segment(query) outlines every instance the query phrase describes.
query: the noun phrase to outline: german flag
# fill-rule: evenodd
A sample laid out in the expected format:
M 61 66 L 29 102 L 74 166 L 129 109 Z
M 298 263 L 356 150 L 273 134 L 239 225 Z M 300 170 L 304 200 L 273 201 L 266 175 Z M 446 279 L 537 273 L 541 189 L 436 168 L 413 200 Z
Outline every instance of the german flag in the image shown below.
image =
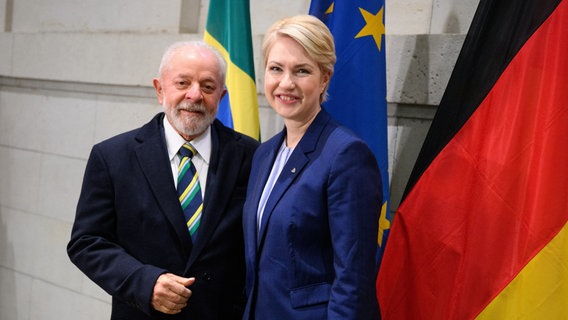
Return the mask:
M 409 180 L 404 197 L 394 219 L 378 279 L 378 295 L 383 319 L 567 319 L 568 313 L 568 0 L 527 0 L 519 1 L 481 0 L 438 110 Z
M 249 0 L 210 0 L 204 40 L 209 44 L 218 49 L 224 57 L 228 65 L 226 85 L 227 85 L 227 94 L 220 103 L 217 118 L 227 126 L 256 139 L 260 139 L 260 132 L 257 96 L 255 78 L 250 16 Z

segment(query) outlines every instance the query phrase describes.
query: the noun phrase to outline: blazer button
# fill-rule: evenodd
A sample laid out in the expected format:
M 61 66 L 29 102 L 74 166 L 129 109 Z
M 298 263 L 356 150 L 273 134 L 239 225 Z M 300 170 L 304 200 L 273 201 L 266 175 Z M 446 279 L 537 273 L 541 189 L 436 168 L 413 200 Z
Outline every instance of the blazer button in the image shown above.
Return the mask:
M 206 272 L 204 273 L 203 273 L 201 277 L 203 280 L 210 281 L 212 279 L 210 274 Z

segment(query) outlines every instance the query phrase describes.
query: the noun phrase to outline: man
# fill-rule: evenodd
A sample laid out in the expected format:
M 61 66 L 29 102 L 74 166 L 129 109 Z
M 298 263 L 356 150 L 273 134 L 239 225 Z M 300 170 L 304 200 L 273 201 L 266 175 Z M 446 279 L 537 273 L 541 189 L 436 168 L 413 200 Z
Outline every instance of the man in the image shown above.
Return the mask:
M 241 217 L 252 156 L 258 144 L 256 140 L 235 132 L 224 126 L 215 118 L 219 102 L 226 92 L 224 85 L 226 69 L 226 63 L 217 51 L 202 42 L 181 42 L 173 45 L 165 51 L 159 70 L 159 77 L 153 80 L 159 102 L 165 110 L 141 128 L 113 137 L 94 146 L 88 160 L 70 241 L 67 248 L 71 260 L 90 278 L 112 296 L 112 319 L 240 319 L 243 307 L 244 261 Z M 202 204 L 201 216 L 196 219 L 187 217 L 176 188 L 180 189 L 183 180 L 177 181 L 180 162 L 197 170 L 197 201 Z M 190 160 L 182 159 L 178 152 L 187 141 L 196 152 Z M 197 232 L 189 227 L 188 220 L 197 221 Z

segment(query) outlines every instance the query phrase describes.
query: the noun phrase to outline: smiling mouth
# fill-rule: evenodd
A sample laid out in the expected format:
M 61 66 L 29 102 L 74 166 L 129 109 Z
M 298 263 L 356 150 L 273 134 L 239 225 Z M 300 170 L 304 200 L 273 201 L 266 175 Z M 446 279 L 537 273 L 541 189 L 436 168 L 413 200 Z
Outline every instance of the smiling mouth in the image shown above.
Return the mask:
M 178 113 L 185 113 L 194 115 L 198 115 L 201 116 L 205 114 L 206 113 L 202 110 L 191 108 L 193 109 L 187 108 L 179 108 L 177 109 Z
M 199 110 L 193 110 L 183 109 L 179 109 L 180 112 L 186 112 L 191 113 L 202 114 L 203 112 Z
M 278 94 L 274 96 L 279 99 L 281 101 L 285 103 L 290 103 L 295 102 L 299 100 L 299 98 L 293 96 L 285 95 L 278 95 Z

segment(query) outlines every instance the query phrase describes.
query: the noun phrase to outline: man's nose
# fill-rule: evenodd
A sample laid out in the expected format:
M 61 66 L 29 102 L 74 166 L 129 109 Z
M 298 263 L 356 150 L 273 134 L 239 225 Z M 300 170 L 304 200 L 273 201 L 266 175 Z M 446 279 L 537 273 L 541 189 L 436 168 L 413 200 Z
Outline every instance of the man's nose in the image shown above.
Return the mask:
M 187 88 L 185 95 L 185 98 L 194 101 L 199 101 L 203 98 L 202 93 L 200 85 L 196 83 L 193 84 Z

